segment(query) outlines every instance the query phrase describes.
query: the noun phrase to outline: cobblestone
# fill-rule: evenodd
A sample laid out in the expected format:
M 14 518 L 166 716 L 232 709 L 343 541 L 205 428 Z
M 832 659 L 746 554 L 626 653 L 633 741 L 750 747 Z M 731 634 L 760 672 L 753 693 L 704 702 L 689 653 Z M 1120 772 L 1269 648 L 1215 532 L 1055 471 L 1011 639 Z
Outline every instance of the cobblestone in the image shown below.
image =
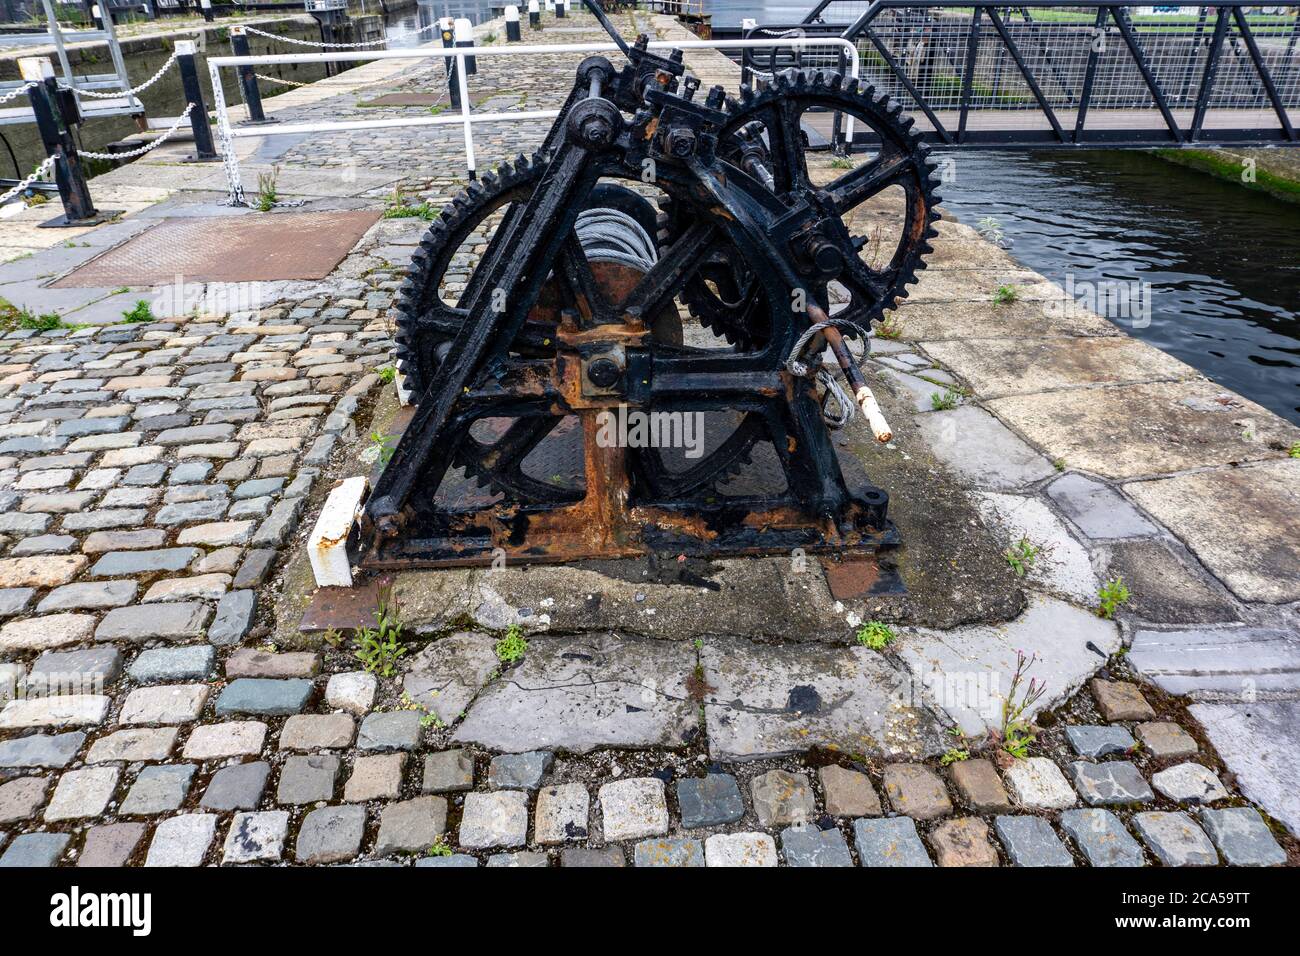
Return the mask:
M 768 833 L 743 833 L 714 834 L 705 841 L 705 857 L 708 867 L 776 867 L 778 863 L 775 841 Z
M 1048 822 L 1038 816 L 1002 815 L 995 818 L 995 829 L 1013 864 L 1017 866 L 1042 867 L 1070 867 L 1074 865 L 1073 859 Z
M 754 778 L 751 783 L 751 794 L 755 813 L 761 826 L 772 827 L 793 824 L 802 825 L 810 821 L 816 813 L 813 793 L 807 775 L 779 770 L 773 770 Z
M 1101 867 L 1135 867 L 1145 865 L 1145 858 L 1141 848 L 1114 814 L 1107 810 L 1090 808 L 1064 811 L 1061 816 L 1061 828 L 1072 837 L 1091 865 Z
M 1187 814 L 1179 812 L 1147 812 L 1136 814 L 1132 820 L 1132 824 L 1145 844 L 1164 866 L 1214 866 L 1220 861 L 1213 845 L 1205 834 Z
M 669 867 L 673 868 L 702 867 L 706 865 L 705 849 L 699 840 L 690 838 L 655 838 L 641 841 L 634 846 L 633 853 L 634 865 L 638 867 Z M 719 863 L 718 865 L 742 865 L 737 863 Z
M 781 850 L 787 865 L 794 867 L 852 867 L 854 864 L 845 839 L 838 829 L 819 829 L 815 827 L 788 827 L 781 832 Z
M 1125 761 L 1111 761 L 1100 763 L 1077 761 L 1070 765 L 1071 776 L 1078 791 L 1090 805 L 1122 805 L 1151 802 L 1154 798 L 1151 788 L 1133 763 Z
M 864 867 L 928 867 L 933 865 L 919 836 L 914 822 L 905 816 L 877 819 L 857 819 L 853 824 L 855 845 L 857 849 L 860 863 Z

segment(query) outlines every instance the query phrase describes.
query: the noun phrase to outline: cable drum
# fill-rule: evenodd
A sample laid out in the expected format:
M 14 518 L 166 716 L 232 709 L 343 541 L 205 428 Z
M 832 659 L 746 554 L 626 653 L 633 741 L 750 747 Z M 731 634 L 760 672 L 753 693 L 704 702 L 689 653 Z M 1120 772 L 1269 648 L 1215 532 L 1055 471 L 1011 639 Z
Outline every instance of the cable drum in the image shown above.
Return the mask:
M 631 215 L 612 208 L 601 207 L 586 210 L 579 214 L 575 227 L 577 237 L 589 261 L 615 262 L 632 267 L 647 273 L 657 260 L 657 248 L 644 228 Z

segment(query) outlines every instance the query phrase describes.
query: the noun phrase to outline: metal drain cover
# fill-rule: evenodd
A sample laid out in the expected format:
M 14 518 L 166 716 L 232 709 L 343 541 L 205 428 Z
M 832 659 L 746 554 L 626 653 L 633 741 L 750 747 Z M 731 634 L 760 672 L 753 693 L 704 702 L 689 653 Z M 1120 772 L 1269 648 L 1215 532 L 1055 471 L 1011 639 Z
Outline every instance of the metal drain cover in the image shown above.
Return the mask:
M 95 258 L 51 285 L 56 288 L 155 286 L 174 282 L 179 275 L 184 281 L 239 282 L 326 278 L 381 215 L 378 211 L 323 211 L 190 219 L 168 219 Z

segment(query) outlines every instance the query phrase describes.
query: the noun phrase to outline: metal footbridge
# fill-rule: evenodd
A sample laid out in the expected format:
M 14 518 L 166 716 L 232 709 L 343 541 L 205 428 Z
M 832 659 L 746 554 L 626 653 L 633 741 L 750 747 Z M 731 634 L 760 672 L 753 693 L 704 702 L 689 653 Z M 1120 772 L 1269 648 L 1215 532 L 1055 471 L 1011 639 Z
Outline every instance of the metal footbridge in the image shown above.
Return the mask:
M 838 36 L 855 43 L 863 80 L 902 103 L 930 142 L 948 147 L 1140 147 L 1296 145 L 1300 115 L 1300 2 L 1266 4 L 1227 0 L 1212 6 L 1153 6 L 1090 0 L 1043 0 L 1025 7 L 978 1 L 961 5 L 933 0 L 822 0 L 798 23 L 744 23 L 745 38 L 780 37 L 786 44 L 746 52 L 743 61 L 747 79 L 758 84 L 777 69 L 839 67 L 838 52 L 787 45 L 790 38 Z M 837 117 L 807 117 L 805 124 L 812 140 L 842 138 Z M 857 142 L 870 137 L 859 130 Z

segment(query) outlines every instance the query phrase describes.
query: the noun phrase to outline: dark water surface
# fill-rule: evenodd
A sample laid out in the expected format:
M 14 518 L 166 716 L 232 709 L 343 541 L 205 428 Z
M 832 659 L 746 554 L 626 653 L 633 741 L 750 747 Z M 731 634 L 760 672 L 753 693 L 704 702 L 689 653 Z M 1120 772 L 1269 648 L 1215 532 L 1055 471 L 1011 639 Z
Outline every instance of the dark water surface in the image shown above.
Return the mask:
M 1093 151 L 1067 155 L 1052 152 L 958 153 L 955 181 L 942 188 L 944 204 L 965 223 L 976 226 L 982 217 L 995 216 L 1012 245 L 1009 250 L 1021 263 L 1064 285 L 1070 275 L 1074 282 L 1151 283 L 1149 324 L 1129 316 L 1113 319 L 1119 327 L 1183 360 L 1211 378 L 1296 423 L 1300 423 L 1300 207 L 1175 165 L 1143 152 Z

